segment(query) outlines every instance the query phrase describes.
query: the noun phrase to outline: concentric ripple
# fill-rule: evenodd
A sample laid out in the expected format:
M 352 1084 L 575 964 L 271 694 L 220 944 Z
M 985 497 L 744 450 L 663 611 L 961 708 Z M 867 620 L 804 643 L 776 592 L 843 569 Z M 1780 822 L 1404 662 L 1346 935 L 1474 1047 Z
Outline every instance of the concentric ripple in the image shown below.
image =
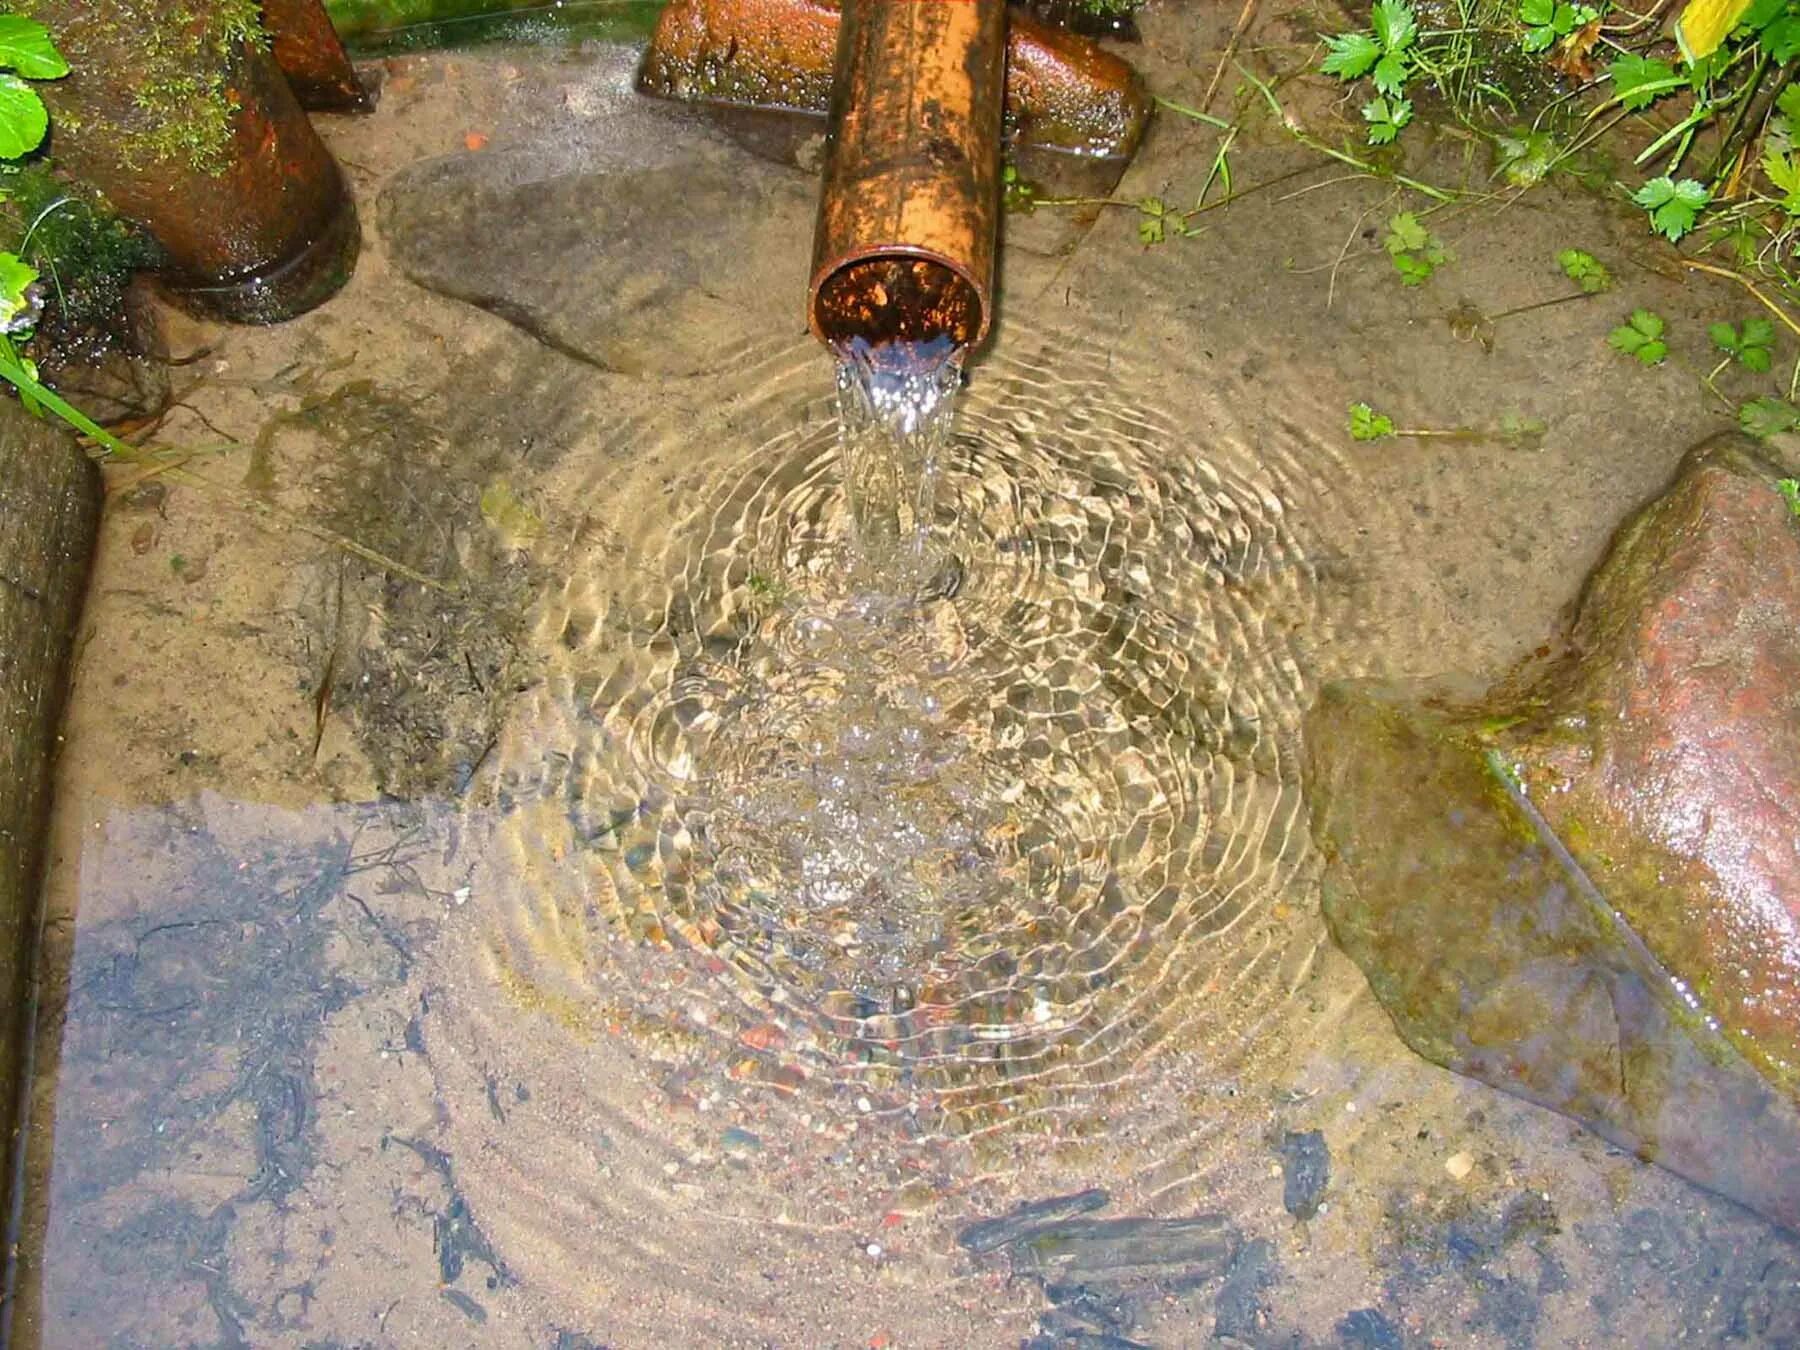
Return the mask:
M 537 623 L 548 672 L 523 702 L 498 754 L 503 866 L 479 888 L 481 967 L 457 990 L 432 1049 L 473 1075 L 547 1037 L 591 1080 L 559 1088 L 571 1137 L 563 1164 L 577 1169 L 594 1119 L 650 1145 L 668 1121 L 596 1080 L 632 1074 L 700 1107 L 757 1092 L 793 1135 L 860 1150 L 871 1177 L 901 1193 L 910 1174 L 989 1175 L 1021 1166 L 1008 1140 L 1107 1140 L 1147 1194 L 1182 1184 L 1213 1127 L 1195 1108 L 1242 1069 L 1319 940 L 1317 917 L 1280 899 L 1306 855 L 1294 742 L 1307 691 L 1300 641 L 1332 621 L 1301 520 L 1333 468 L 1317 445 L 1226 430 L 1198 405 L 1176 421 L 1076 344 L 1013 333 L 964 388 L 936 490 L 938 536 L 954 559 L 920 595 L 886 595 L 855 568 L 828 362 L 811 346 L 782 353 L 750 372 L 755 391 L 701 423 L 676 412 L 624 428 L 578 490 L 607 517 L 585 532 Z M 567 1180 L 553 1164 L 517 1161 L 507 1185 L 544 1198 Z M 841 1222 L 853 1195 L 814 1219 Z M 624 456 L 637 460 L 636 483 L 619 481 Z M 1029 1163 L 1044 1177 L 1055 1149 Z
M 772 355 L 622 428 L 553 493 L 586 513 L 535 624 L 545 677 L 522 696 L 497 755 L 497 841 L 439 960 L 424 1031 L 458 1175 L 483 1223 L 559 1292 L 607 1278 L 590 1303 L 616 1325 L 669 1325 L 634 1294 L 651 1288 L 709 1327 L 752 1327 L 750 1304 L 775 1293 L 746 1272 L 775 1259 L 813 1290 L 833 1287 L 890 1240 L 876 1224 L 1104 1183 L 1141 1204 L 1217 1204 L 1249 1175 L 1218 1148 L 1247 1127 L 1231 1105 L 1275 1041 L 1306 1035 L 1285 1013 L 1322 934 L 1313 906 L 1282 900 L 1309 863 L 1295 749 L 1307 688 L 1305 643 L 1337 622 L 1304 524 L 1338 477 L 1330 449 L 1300 427 L 1233 428 L 1231 391 L 1200 391 L 1176 416 L 1139 391 L 1109 353 L 1016 329 L 968 378 L 939 470 L 931 583 L 894 595 L 855 566 L 830 363 L 810 344 Z M 507 1075 L 532 1085 L 529 1106 L 484 1112 Z M 911 1322 L 917 1300 L 896 1268 L 879 1285 Z M 932 1246 L 934 1270 L 909 1267 L 918 1280 L 956 1279 L 956 1265 Z M 792 1333 L 792 1307 L 770 1305 L 767 1327 Z
M 1121 1076 L 1171 1024 L 1205 1015 L 1203 991 L 1241 984 L 1247 959 L 1274 945 L 1259 921 L 1298 850 L 1292 739 L 1304 683 L 1289 635 L 1323 621 L 1313 567 L 1293 520 L 1281 459 L 1200 443 L 1110 381 L 1087 379 L 1065 349 L 1052 368 L 1004 357 L 983 367 L 963 398 L 938 491 L 939 524 L 957 560 L 950 595 L 885 596 L 856 571 L 826 364 L 805 349 L 779 360 L 745 436 L 675 490 L 696 508 L 629 550 L 642 585 L 619 590 L 615 557 L 578 558 L 539 624 L 554 670 L 504 748 L 503 801 L 588 879 L 592 914 L 565 936 L 593 988 L 613 998 L 604 958 L 616 938 L 670 946 L 713 968 L 720 1027 L 772 1020 L 815 1047 L 808 1070 L 856 1074 L 872 1063 L 902 1066 L 966 1124 L 987 1120 L 980 1105 L 1027 1096 L 1041 1104 Z M 504 944 L 528 975 L 543 915 L 526 908 L 504 914 Z

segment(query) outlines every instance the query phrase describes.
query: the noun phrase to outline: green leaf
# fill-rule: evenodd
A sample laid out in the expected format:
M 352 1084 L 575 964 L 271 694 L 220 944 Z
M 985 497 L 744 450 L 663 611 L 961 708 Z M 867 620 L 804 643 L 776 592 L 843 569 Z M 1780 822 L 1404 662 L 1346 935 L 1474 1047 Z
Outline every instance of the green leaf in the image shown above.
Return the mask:
M 1753 0 L 1737 21 L 1737 30 L 1758 31 L 1786 12 L 1787 0 Z
M 1767 319 L 1754 318 L 1746 321 L 1741 332 L 1728 322 L 1718 322 L 1709 326 L 1708 333 L 1715 345 L 1722 351 L 1735 358 L 1748 369 L 1758 373 L 1767 373 L 1773 366 L 1772 350 L 1775 334 L 1773 323 Z
M 12 74 L 0 74 L 0 159 L 16 159 L 37 148 L 41 144 L 48 127 L 47 113 L 37 93 L 23 80 Z
M 1739 425 L 1746 433 L 1761 439 L 1792 431 L 1800 424 L 1800 409 L 1782 399 L 1765 395 L 1742 406 L 1739 411 Z
M 1580 287 L 1583 292 L 1590 294 L 1600 293 L 1610 288 L 1612 279 L 1609 271 L 1590 254 L 1577 249 L 1565 249 L 1558 253 L 1556 261 L 1566 275 Z
M 1544 179 L 1553 167 L 1561 150 L 1554 137 L 1548 132 L 1523 129 L 1511 135 L 1501 135 L 1496 138 L 1497 169 L 1511 186 L 1531 187 Z
M 1406 250 L 1421 250 L 1427 247 L 1431 236 L 1413 212 L 1400 212 L 1392 216 L 1388 222 L 1389 234 L 1386 241 L 1388 253 L 1395 253 Z
M 1790 216 L 1800 214 L 1800 158 L 1771 148 L 1766 151 L 1762 163 L 1763 172 L 1783 194 L 1783 208 Z
M 1776 486 L 1794 516 L 1800 519 L 1800 481 L 1792 478 L 1785 478 L 1778 481 Z
M 1418 286 L 1423 284 L 1432 274 L 1435 269 L 1433 262 L 1409 253 L 1400 253 L 1392 256 L 1393 265 L 1400 275 L 1401 283 L 1406 286 Z
M 1633 357 L 1646 366 L 1658 365 L 1667 355 L 1667 345 L 1661 340 L 1665 329 L 1664 319 L 1653 312 L 1639 308 L 1633 312 L 1626 324 L 1613 328 L 1608 336 L 1608 342 L 1614 349 Z
M 1547 424 L 1540 419 L 1518 413 L 1502 414 L 1499 429 L 1500 439 L 1516 448 L 1538 449 L 1547 431 Z
M 1395 433 L 1394 423 L 1388 416 L 1377 413 L 1366 403 L 1358 402 L 1349 405 L 1349 431 L 1353 439 L 1359 441 L 1371 441 L 1392 437 Z
M 1371 77 L 1378 91 L 1391 96 L 1398 96 L 1403 90 L 1404 84 L 1410 73 L 1408 58 L 1403 53 L 1386 53 L 1375 66 Z
M 69 74 L 69 66 L 54 45 L 43 24 L 15 15 L 0 14 L 0 68 L 10 68 L 27 79 L 56 79 Z
M 1699 213 L 1711 200 L 1710 189 L 1693 179 L 1683 179 L 1678 182 L 1665 175 L 1648 181 L 1631 199 L 1650 213 L 1653 228 L 1674 242 L 1691 230 Z
M 1367 32 L 1352 32 L 1326 38 L 1328 51 L 1321 67 L 1322 72 L 1347 81 L 1359 78 L 1370 70 L 1382 56 L 1380 44 Z
M 1776 101 L 1777 110 L 1789 120 L 1790 124 L 1800 124 L 1800 84 L 1789 83 L 1782 91 Z
M 1410 122 L 1413 110 L 1410 101 L 1403 99 L 1377 98 L 1362 106 L 1362 117 L 1370 124 L 1368 139 L 1370 144 L 1390 144 L 1397 136 L 1402 128 Z
M 1524 51 L 1533 53 L 1542 51 L 1550 47 L 1557 39 L 1558 35 L 1553 27 L 1546 25 L 1527 29 L 1521 40 L 1521 46 Z
M 1625 52 L 1610 63 L 1606 71 L 1613 83 L 1614 93 L 1624 108 L 1635 111 L 1647 107 L 1657 98 L 1686 84 L 1666 62 Z
M 1159 197 L 1146 197 L 1137 204 L 1140 215 L 1138 230 L 1140 242 L 1148 246 L 1165 242 L 1168 213 L 1166 203 Z
M 38 271 L 10 252 L 0 252 L 0 331 L 7 330 L 15 318 L 27 308 L 26 289 L 38 279 Z
M 482 517 L 496 532 L 507 547 L 523 548 L 540 536 L 543 529 L 542 519 L 523 502 L 505 479 L 496 477 L 484 489 L 479 498 L 479 507 Z
M 1519 20 L 1527 26 L 1536 27 L 1552 24 L 1557 6 L 1554 0 L 1522 0 L 1518 13 Z
M 1418 32 L 1417 20 L 1413 10 L 1404 0 L 1378 0 L 1372 9 L 1371 22 L 1375 36 L 1386 54 L 1399 55 L 1410 46 Z
M 1759 35 L 1758 42 L 1764 52 L 1776 63 L 1785 63 L 1800 54 L 1800 16 L 1785 15 L 1767 26 Z

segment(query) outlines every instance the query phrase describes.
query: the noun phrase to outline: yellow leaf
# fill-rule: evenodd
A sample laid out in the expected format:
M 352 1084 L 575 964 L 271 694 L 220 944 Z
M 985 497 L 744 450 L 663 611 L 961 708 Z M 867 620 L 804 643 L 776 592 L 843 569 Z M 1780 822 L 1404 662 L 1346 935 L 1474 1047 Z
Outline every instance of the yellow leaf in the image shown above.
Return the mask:
M 1751 5 L 1752 0 L 1689 0 L 1676 25 L 1676 34 L 1679 45 L 1690 64 L 1715 52 Z
M 496 531 L 508 547 L 518 548 L 526 546 L 542 532 L 542 520 L 522 502 L 504 479 L 494 479 L 481 494 L 479 506 L 482 516 Z

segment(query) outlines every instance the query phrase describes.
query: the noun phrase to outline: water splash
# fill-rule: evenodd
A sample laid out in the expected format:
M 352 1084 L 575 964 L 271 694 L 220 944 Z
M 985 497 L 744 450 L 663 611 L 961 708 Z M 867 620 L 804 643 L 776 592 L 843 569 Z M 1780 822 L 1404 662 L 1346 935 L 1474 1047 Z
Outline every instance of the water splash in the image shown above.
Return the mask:
M 934 539 L 943 455 L 954 421 L 955 395 L 961 383 L 962 350 L 947 343 L 870 346 L 859 341 L 840 353 L 837 371 L 839 433 L 845 484 L 863 571 L 874 583 L 903 590 L 926 584 L 946 560 L 941 537 Z

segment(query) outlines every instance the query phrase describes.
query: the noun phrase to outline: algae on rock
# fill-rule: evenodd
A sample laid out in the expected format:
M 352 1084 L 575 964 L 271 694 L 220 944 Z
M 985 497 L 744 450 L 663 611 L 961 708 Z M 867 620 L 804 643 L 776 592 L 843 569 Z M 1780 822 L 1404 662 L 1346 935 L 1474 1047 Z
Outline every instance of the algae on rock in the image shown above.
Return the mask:
M 1622 1145 L 1800 1230 L 1800 889 L 1800 532 L 1775 486 L 1781 471 L 1735 435 L 1698 448 L 1668 492 L 1625 525 L 1587 587 L 1564 654 L 1544 667 L 1527 665 L 1482 698 L 1463 686 L 1409 686 L 1357 680 L 1328 686 L 1307 719 L 1307 773 L 1314 834 L 1327 858 L 1325 912 L 1335 938 L 1360 967 L 1407 1042 L 1429 1059 L 1576 1117 Z

